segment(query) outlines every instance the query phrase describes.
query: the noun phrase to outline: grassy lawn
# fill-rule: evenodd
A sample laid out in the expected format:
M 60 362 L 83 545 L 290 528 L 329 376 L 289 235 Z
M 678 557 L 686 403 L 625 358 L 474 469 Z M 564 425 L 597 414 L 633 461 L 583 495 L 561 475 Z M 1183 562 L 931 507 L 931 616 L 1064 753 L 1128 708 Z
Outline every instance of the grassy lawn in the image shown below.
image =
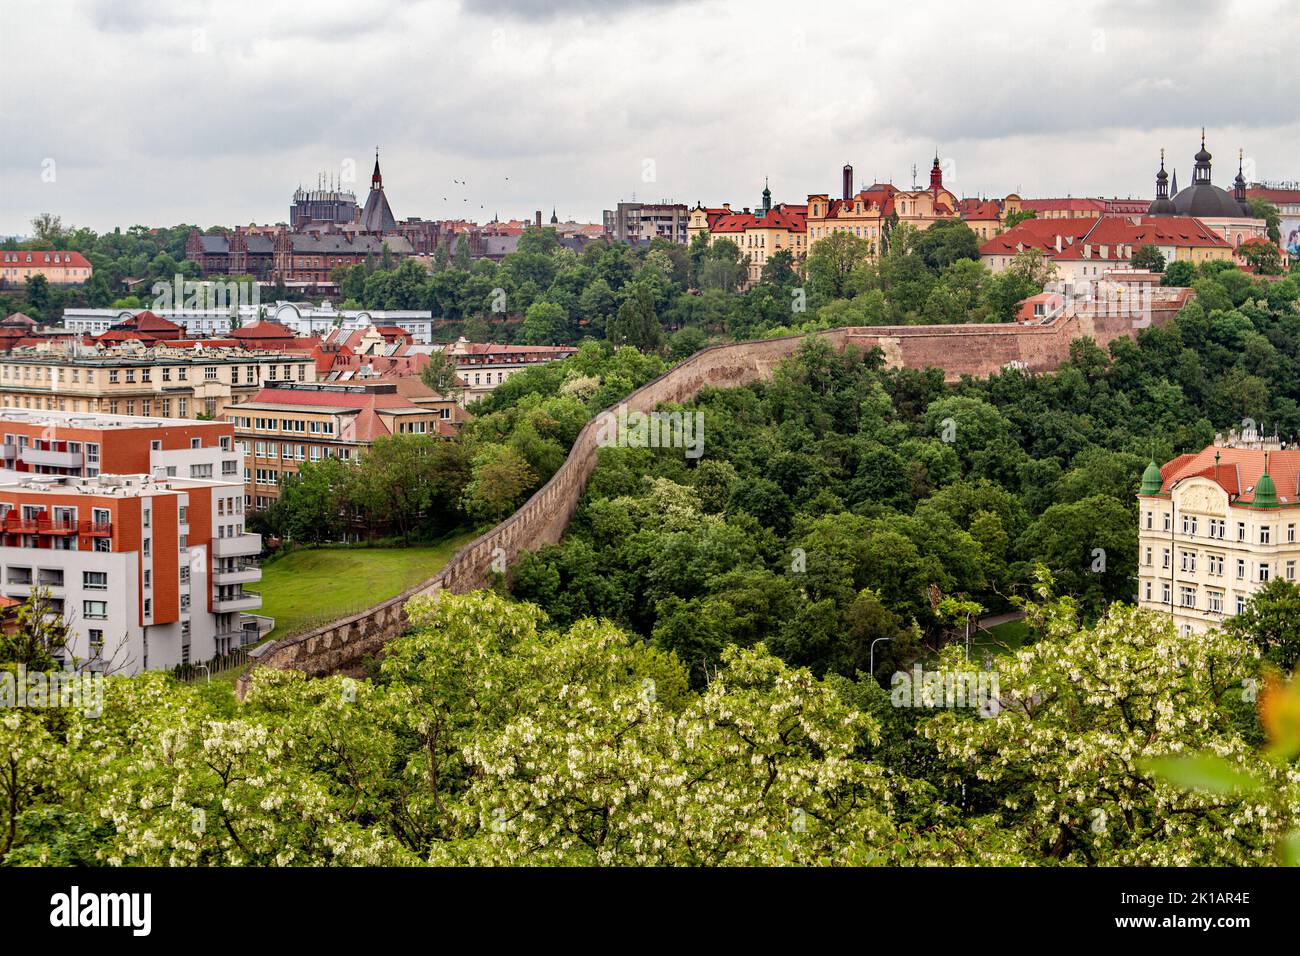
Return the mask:
M 1028 633 L 1028 626 L 1024 618 L 1004 623 L 991 628 L 987 633 L 981 632 L 972 637 L 972 653 L 977 647 L 981 650 L 987 649 L 995 654 L 1009 653 L 995 641 L 1007 646 L 1011 652 L 1019 649 Z
M 259 613 L 273 617 L 277 624 L 269 636 L 280 637 L 301 632 L 350 615 L 396 595 L 413 585 L 434 575 L 458 549 L 474 537 L 472 531 L 445 539 L 432 546 L 401 548 L 302 549 L 264 566 L 261 583 L 246 588 L 262 593 L 263 603 Z

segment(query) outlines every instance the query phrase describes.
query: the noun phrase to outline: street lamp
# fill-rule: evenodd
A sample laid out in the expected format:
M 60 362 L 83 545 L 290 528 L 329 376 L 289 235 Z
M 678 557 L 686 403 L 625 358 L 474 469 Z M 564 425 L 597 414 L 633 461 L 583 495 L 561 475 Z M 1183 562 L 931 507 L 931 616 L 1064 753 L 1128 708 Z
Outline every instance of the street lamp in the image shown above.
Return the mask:
M 874 652 L 875 646 L 878 642 L 883 641 L 893 640 L 893 637 L 878 637 L 871 642 L 870 649 L 870 656 L 869 671 L 874 677 Z

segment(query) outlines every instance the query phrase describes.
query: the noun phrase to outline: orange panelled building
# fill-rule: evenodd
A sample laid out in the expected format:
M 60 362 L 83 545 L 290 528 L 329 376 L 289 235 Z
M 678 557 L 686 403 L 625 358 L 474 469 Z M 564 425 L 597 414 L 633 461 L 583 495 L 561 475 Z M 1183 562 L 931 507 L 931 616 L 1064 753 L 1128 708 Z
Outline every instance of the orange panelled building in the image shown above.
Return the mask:
M 261 549 L 260 536 L 244 531 L 244 501 L 240 458 L 228 423 L 45 412 L 29 413 L 11 409 L 0 411 L 5 457 L 0 473 L 0 586 L 7 598 L 24 601 L 39 589 L 69 624 L 70 641 L 62 656 L 65 664 L 124 674 L 203 661 L 252 641 L 260 634 L 259 619 L 247 613 L 260 608 L 260 597 L 242 587 L 261 578 L 255 560 Z

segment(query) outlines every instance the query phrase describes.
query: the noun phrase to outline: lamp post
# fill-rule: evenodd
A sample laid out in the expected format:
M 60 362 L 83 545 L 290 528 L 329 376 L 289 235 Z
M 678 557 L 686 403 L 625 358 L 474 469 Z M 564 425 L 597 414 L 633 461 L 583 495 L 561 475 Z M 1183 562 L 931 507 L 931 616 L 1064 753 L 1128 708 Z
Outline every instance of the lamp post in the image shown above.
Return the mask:
M 872 640 L 870 647 L 870 656 L 869 671 L 874 677 L 874 653 L 875 645 L 881 641 L 888 641 L 894 639 L 891 637 L 880 637 Z

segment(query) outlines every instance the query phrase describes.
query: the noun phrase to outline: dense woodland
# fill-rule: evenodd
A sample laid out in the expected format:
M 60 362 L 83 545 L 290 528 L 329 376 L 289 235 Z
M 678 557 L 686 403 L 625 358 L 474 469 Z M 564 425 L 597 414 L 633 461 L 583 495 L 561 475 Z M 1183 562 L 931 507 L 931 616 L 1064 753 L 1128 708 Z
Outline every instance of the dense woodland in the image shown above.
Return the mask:
M 605 448 L 566 541 L 524 558 L 513 576 L 514 594 L 541 605 L 561 624 L 600 614 L 678 654 L 701 684 L 727 645 L 763 643 L 789 663 L 851 677 L 866 666 L 871 642 L 881 636 L 892 640 L 878 660 L 886 673 L 965 624 L 967 602 L 998 612 L 1031 585 L 1034 565 L 1046 565 L 1088 618 L 1135 593 L 1137 484 L 1147 462 L 1205 446 L 1217 432 L 1250 419 L 1289 437 L 1300 432 L 1300 316 L 1295 309 L 1300 283 L 1253 280 L 1233 269 L 1193 279 L 1198 295 L 1171 324 L 1113 344 L 1108 354 L 1085 339 L 1073 343 L 1070 361 L 1050 376 L 1011 371 L 946 387 L 938 370 L 882 369 L 877 356 L 836 352 L 825 342 L 810 342 L 769 381 L 735 389 L 705 390 L 689 408 L 704 413 L 704 455 L 696 461 L 668 449 Z

